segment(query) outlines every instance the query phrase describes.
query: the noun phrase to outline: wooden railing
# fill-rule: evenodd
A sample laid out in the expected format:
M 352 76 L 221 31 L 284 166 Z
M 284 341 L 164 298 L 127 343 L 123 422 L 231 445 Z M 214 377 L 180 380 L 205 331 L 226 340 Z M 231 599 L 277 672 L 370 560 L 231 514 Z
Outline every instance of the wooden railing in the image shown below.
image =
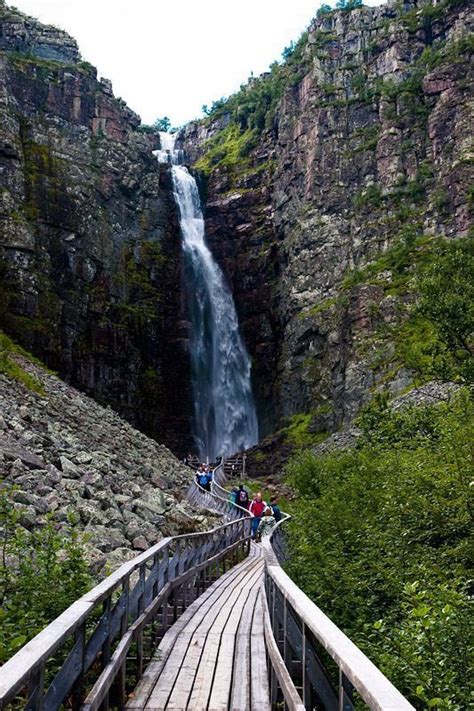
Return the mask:
M 191 602 L 195 599 L 228 568 L 248 554 L 250 543 L 250 519 L 239 515 L 236 519 L 207 532 L 184 535 L 165 539 L 124 565 L 72 605 L 0 668 L 0 710 L 20 697 L 20 704 L 27 709 L 54 711 L 66 702 L 74 709 L 93 711 L 101 706 L 106 709 L 111 705 L 120 709 L 124 707 L 128 688 L 134 687 L 164 634 Z
M 266 605 L 264 629 L 268 660 L 270 691 L 272 709 L 279 708 L 282 701 L 290 711 L 300 711 L 317 708 L 327 711 L 352 711 L 354 707 L 354 689 L 369 708 L 379 711 L 415 711 L 413 707 L 383 674 L 361 651 L 303 592 L 280 567 L 284 548 L 282 528 L 286 516 L 263 542 L 266 560 L 264 590 Z M 323 658 L 333 661 L 336 674 L 331 675 Z
M 251 514 L 244 508 L 230 501 L 229 496 L 229 491 L 223 487 L 227 481 L 224 469 L 224 464 L 220 463 L 213 471 L 213 476 L 210 492 L 206 491 L 203 487 L 199 486 L 194 479 L 187 492 L 186 499 L 195 506 L 199 506 L 215 512 L 223 516 L 225 520 L 235 520 L 244 517 L 251 517 Z

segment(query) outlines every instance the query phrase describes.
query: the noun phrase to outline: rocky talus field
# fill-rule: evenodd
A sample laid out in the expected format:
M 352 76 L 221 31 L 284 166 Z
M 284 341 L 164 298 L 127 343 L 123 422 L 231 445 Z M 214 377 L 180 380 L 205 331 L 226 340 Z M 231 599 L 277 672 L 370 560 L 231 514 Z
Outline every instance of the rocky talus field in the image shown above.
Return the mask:
M 168 449 L 136 430 L 109 408 L 105 408 L 22 356 L 18 354 L 15 358 L 39 392 L 35 392 L 16 380 L 0 374 L 0 468 L 3 487 L 14 487 L 13 500 L 20 517 L 20 523 L 27 531 L 39 526 L 50 515 L 59 529 L 71 515 L 78 521 L 79 528 L 87 534 L 87 557 L 97 573 L 106 565 L 110 569 L 167 536 L 212 527 L 212 518 L 190 508 L 183 499 L 193 472 L 181 464 Z

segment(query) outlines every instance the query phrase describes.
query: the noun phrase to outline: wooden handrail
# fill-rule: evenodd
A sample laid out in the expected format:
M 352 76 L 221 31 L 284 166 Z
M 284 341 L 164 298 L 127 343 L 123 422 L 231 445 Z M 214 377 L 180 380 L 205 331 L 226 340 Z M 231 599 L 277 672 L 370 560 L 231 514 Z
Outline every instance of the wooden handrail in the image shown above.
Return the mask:
M 415 711 L 413 707 L 396 688 L 368 658 L 317 606 L 294 582 L 282 569 L 274 549 L 275 538 L 281 535 L 281 526 L 289 517 L 278 523 L 262 543 L 265 555 L 265 590 L 274 640 L 278 640 L 279 632 L 283 632 L 284 644 L 293 644 L 292 653 L 300 656 L 303 677 L 302 702 L 306 707 L 312 708 L 315 699 L 324 709 L 352 709 L 351 687 L 354 688 L 371 710 L 378 711 Z M 335 692 L 327 675 L 313 643 L 313 637 L 326 651 L 335 662 L 339 670 L 339 690 Z M 273 643 L 268 651 L 274 673 L 280 673 L 279 660 L 275 660 L 275 649 Z M 285 696 L 289 687 L 280 685 L 286 702 L 290 705 L 295 699 Z M 296 619 L 298 624 L 290 624 Z
M 27 709 L 57 709 L 68 697 L 82 698 L 83 677 L 97 659 L 109 670 L 105 685 L 99 668 L 92 693 L 98 683 L 102 693 L 108 694 L 112 683 L 118 674 L 125 678 L 126 653 L 132 640 L 136 641 L 136 627 L 140 631 L 158 615 L 157 600 L 163 598 L 163 591 L 167 589 L 165 605 L 173 606 L 174 618 L 215 579 L 225 570 L 227 560 L 233 564 L 240 557 L 248 554 L 250 539 L 250 521 L 241 517 L 204 532 L 191 533 L 164 539 L 122 566 L 78 600 L 22 648 L 0 668 L 0 709 L 4 708 L 22 691 L 25 695 Z M 48 689 L 45 684 L 45 666 L 65 645 L 69 645 L 58 672 Z M 111 644 L 124 639 L 125 658 L 110 672 L 113 657 Z M 154 611 L 139 624 L 145 609 Z M 166 631 L 167 617 L 163 612 L 162 631 Z M 93 624 L 94 628 L 87 638 L 86 624 Z M 143 637 L 140 643 L 142 648 L 139 656 L 143 658 Z M 125 691 L 119 689 L 118 693 L 122 698 Z

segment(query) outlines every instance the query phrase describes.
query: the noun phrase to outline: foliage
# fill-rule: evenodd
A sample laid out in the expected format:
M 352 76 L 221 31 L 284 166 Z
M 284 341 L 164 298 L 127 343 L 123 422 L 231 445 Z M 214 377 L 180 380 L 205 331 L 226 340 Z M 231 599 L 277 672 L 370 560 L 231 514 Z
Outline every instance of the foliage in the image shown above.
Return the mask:
M 473 509 L 469 489 L 472 472 L 473 404 L 468 391 L 462 390 L 451 402 L 393 412 L 382 397 L 365 410 L 359 422 L 363 432 L 356 448 L 319 457 L 307 450 L 300 452 L 288 466 L 289 481 L 299 492 L 298 505 L 293 507 L 290 538 L 291 560 L 289 571 L 296 581 L 406 694 L 417 708 L 439 708 L 464 709 L 469 706 L 465 669 L 469 651 L 466 631 L 467 583 L 471 576 L 469 548 L 471 538 Z
M 316 14 L 317 18 L 321 18 L 331 13 L 333 11 L 332 10 L 331 6 L 325 3 L 323 3 L 318 9 Z
M 363 3 L 362 0 L 337 0 L 336 7 L 337 9 L 345 11 L 351 11 L 354 9 L 361 7 Z
M 459 239 L 440 244 L 433 257 L 421 272 L 417 284 L 420 297 L 417 313 L 426 318 L 436 329 L 438 340 L 432 351 L 434 369 L 443 377 L 453 377 L 457 375 L 471 381 L 474 375 L 473 356 L 474 340 L 474 239 Z
M 0 492 L 0 664 L 4 662 L 91 586 L 91 581 L 85 557 L 84 545 L 76 529 L 75 521 L 71 518 L 63 531 L 57 531 L 52 519 L 46 519 L 45 523 L 30 533 L 20 525 L 20 513 L 15 507 L 13 500 L 15 489 L 2 488 Z
M 1 373 L 20 382 L 29 389 L 40 394 L 45 393 L 42 384 L 26 371 L 15 357 L 15 355 L 21 355 L 32 359 L 32 357 L 10 339 L 7 335 L 0 331 L 0 373 Z
M 153 128 L 157 131 L 166 132 L 170 131 L 171 127 L 171 122 L 169 118 L 170 117 L 165 116 L 157 118 L 153 124 Z
M 234 124 L 230 123 L 228 126 L 208 141 L 206 153 L 196 162 L 195 168 L 208 176 L 216 166 L 225 168 L 231 172 L 246 166 L 249 153 L 254 144 L 255 139 L 255 135 L 253 131 L 249 129 L 243 132 Z

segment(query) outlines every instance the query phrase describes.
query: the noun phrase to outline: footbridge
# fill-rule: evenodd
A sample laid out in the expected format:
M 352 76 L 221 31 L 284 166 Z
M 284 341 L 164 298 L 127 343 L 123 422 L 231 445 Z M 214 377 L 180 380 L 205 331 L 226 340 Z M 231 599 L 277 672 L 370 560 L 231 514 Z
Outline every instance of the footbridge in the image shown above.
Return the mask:
M 216 468 L 210 494 L 191 482 L 186 498 L 195 506 L 221 514 L 222 523 L 210 531 L 167 538 L 125 564 L 73 604 L 0 668 L 0 708 L 54 711 L 61 709 L 124 709 L 216 711 L 267 711 L 271 709 L 347 711 L 364 708 L 386 711 L 407 711 L 413 708 L 381 672 L 294 583 L 280 566 L 284 559 L 284 531 L 286 516 L 260 545 L 251 540 L 251 515 L 229 501 L 224 466 Z

